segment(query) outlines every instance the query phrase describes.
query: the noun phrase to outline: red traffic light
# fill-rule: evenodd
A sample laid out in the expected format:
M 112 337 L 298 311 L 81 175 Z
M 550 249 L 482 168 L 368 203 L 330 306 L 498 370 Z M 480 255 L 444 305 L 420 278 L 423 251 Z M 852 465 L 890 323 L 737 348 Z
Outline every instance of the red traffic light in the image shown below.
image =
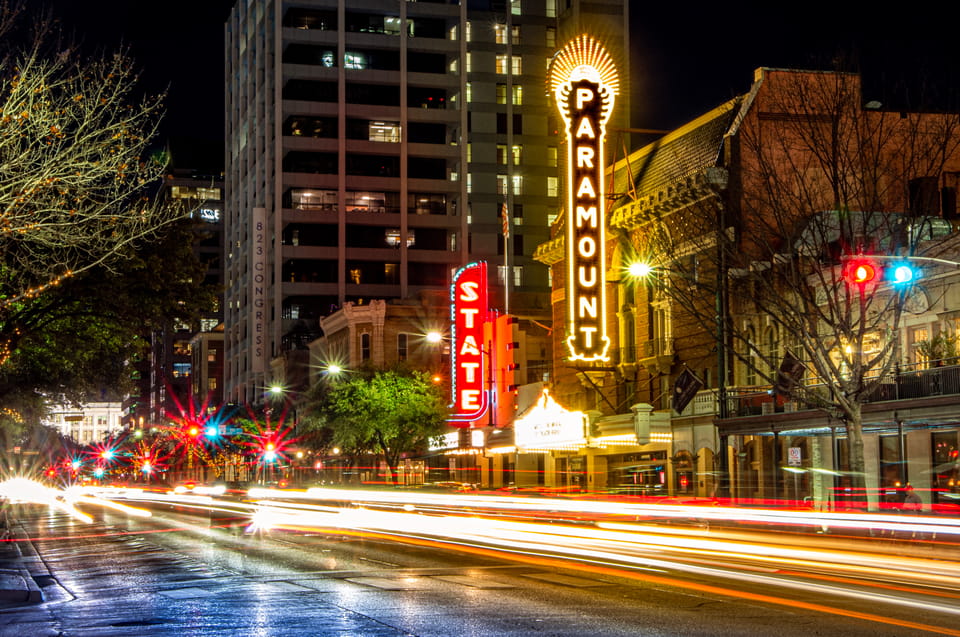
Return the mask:
M 849 261 L 843 277 L 850 283 L 864 285 L 872 282 L 878 278 L 879 272 L 879 268 L 872 261 L 860 259 L 860 260 Z

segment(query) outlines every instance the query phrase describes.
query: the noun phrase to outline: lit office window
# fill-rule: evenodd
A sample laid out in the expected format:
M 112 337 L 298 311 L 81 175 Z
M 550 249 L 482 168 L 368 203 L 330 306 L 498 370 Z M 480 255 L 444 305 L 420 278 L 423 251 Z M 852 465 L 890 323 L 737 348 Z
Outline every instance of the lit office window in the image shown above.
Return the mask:
M 514 15 L 522 15 L 521 0 L 511 0 L 511 13 Z
M 399 123 L 395 122 L 370 122 L 369 127 L 369 141 L 397 143 L 401 142 L 401 129 Z
M 512 145 L 511 150 L 512 160 L 514 165 L 517 166 L 521 165 L 522 159 L 522 145 Z
M 496 73 L 501 74 L 507 74 L 509 71 L 509 60 L 510 56 L 503 54 L 498 54 L 496 57 Z
M 556 48 L 556 28 L 552 27 L 546 27 L 546 46 L 550 48 Z
M 511 43 L 514 45 L 521 45 L 520 29 L 520 25 L 515 25 L 511 27 Z
M 522 60 L 521 56 L 512 56 L 511 65 L 511 70 L 514 75 L 522 75 Z
M 368 63 L 366 53 L 349 52 L 344 53 L 344 68 L 349 69 L 360 69 L 358 70 L 366 69 Z
M 504 24 L 495 24 L 494 27 L 495 40 L 496 44 L 507 44 L 507 26 Z
M 547 147 L 547 157 L 548 165 L 555 168 L 558 164 L 558 156 L 557 147 L 552 147 Z
M 401 28 L 401 21 L 399 17 L 386 16 L 388 17 L 384 17 L 384 25 L 383 30 L 384 34 L 393 35 L 399 35 Z
M 470 21 L 465 22 L 465 38 L 467 42 L 472 41 L 472 26 Z M 548 4 L 554 1 L 552 0 L 548 0 Z
M 523 87 L 522 85 L 514 85 L 512 88 L 512 101 L 513 105 L 522 105 Z
M 508 194 L 508 175 L 497 174 L 497 195 L 504 195 Z
M 550 197 L 558 197 L 558 178 L 554 176 L 547 176 L 547 190 L 546 194 Z
M 497 83 L 496 86 L 496 103 L 501 105 L 507 103 L 507 85 L 503 83 Z
M 523 177 L 520 175 L 513 175 L 512 179 L 513 183 L 513 195 L 523 195 Z
M 546 17 L 555 18 L 556 16 L 556 0 L 546 0 L 545 9 Z
M 468 81 L 465 86 L 465 90 L 466 100 L 468 102 L 472 102 L 472 84 Z
M 501 165 L 507 165 L 507 146 L 504 144 L 496 144 L 496 151 L 497 163 Z

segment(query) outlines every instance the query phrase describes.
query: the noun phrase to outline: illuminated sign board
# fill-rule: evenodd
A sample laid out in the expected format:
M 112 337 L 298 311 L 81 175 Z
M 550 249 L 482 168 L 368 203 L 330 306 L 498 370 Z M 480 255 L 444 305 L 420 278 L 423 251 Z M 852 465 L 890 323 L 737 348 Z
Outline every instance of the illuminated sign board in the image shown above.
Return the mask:
M 582 35 L 571 41 L 560 50 L 551 63 L 550 74 L 551 89 L 559 112 L 565 124 L 567 177 L 566 187 L 567 337 L 568 359 L 576 361 L 607 361 L 610 340 L 606 333 L 605 266 L 604 232 L 605 228 L 604 151 L 605 126 L 611 115 L 619 85 L 616 70 L 609 55 L 599 43 L 588 36 Z
M 455 274 L 451 290 L 451 321 L 452 325 L 451 366 L 453 409 L 452 421 L 472 421 L 484 416 L 489 406 L 489 394 L 485 385 L 489 362 L 487 353 L 490 349 L 484 347 L 484 325 L 489 319 L 487 264 L 481 261 L 466 265 Z
M 586 443 L 587 416 L 583 412 L 567 410 L 554 400 L 545 388 L 536 404 L 522 417 L 514 422 L 515 444 L 517 448 L 541 448 L 579 446 Z

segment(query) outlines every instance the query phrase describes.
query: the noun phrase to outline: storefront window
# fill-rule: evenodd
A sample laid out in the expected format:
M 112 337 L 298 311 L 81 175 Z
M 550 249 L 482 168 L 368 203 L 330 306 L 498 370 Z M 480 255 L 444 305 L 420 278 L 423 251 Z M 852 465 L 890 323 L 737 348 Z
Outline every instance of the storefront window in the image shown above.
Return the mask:
M 954 431 L 933 433 L 931 438 L 932 446 L 932 468 L 931 487 L 933 491 L 933 500 L 935 504 L 943 502 L 956 502 L 952 495 L 960 492 L 960 473 L 958 469 L 958 432 Z

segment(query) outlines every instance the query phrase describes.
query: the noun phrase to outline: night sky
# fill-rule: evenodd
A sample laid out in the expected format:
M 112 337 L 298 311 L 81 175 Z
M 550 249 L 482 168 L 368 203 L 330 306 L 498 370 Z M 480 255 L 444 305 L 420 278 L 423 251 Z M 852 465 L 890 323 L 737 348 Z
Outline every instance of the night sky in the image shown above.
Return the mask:
M 920 84 L 935 86 L 942 105 L 948 96 L 957 105 L 960 70 L 960 56 L 943 9 L 929 9 L 922 2 L 900 5 L 894 15 L 876 5 L 844 2 L 766 3 L 723 3 L 631 2 L 634 128 L 672 129 L 749 88 L 755 68 L 760 66 L 829 69 L 839 58 L 856 60 L 864 74 L 865 91 L 888 106 L 902 102 L 904 81 L 909 83 L 914 96 Z M 142 68 L 145 89 L 156 92 L 169 86 L 168 115 L 164 131 L 170 138 L 177 167 L 222 170 L 223 94 L 223 26 L 234 0 L 167 0 L 151 3 L 135 0 L 48 0 L 47 4 L 91 50 L 128 45 L 138 67 Z M 33 11 L 43 0 L 28 0 Z

